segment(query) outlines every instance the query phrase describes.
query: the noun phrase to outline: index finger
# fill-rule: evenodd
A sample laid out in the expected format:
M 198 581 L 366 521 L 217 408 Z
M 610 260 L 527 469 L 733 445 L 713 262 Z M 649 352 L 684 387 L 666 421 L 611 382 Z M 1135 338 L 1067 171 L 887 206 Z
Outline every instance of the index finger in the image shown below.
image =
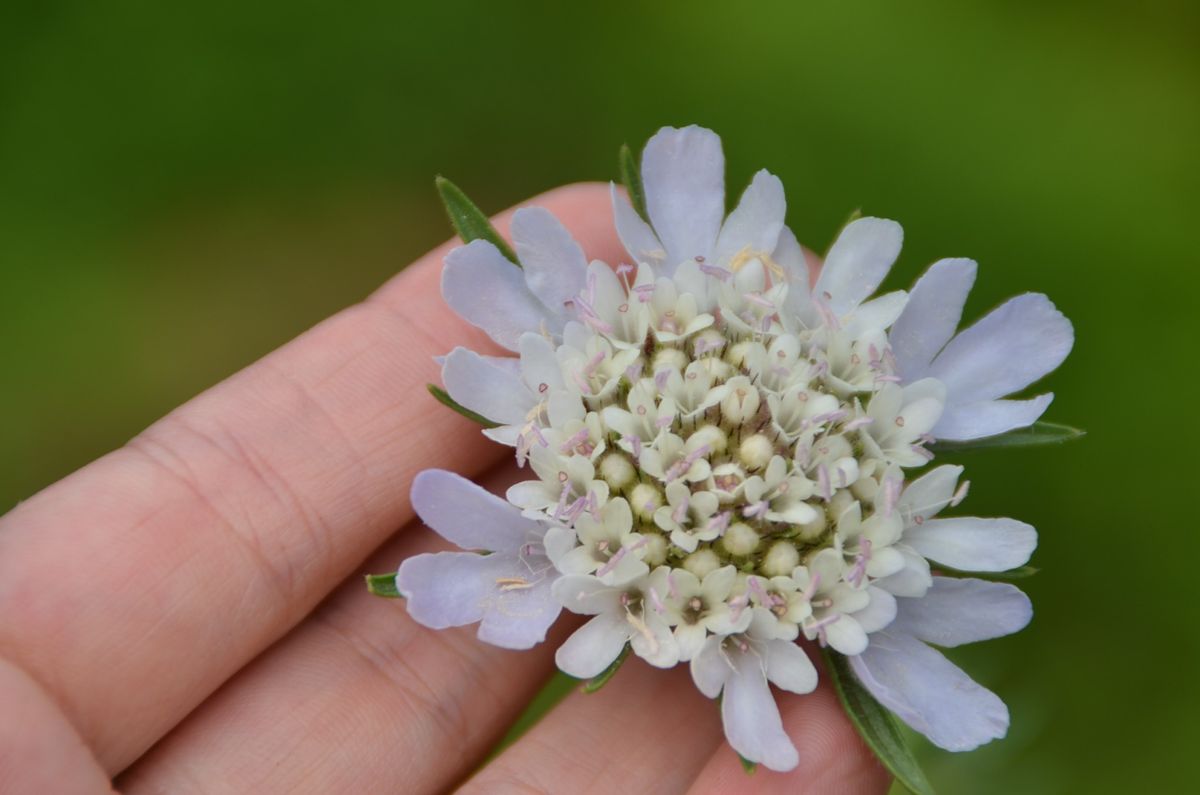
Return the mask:
M 0 654 L 29 672 L 58 703 L 108 771 L 121 770 L 251 658 L 287 631 L 383 540 L 413 517 L 407 492 L 416 472 L 430 465 L 476 473 L 500 455 L 470 423 L 433 405 L 423 385 L 438 378 L 432 358 L 459 343 L 487 349 L 484 336 L 454 316 L 437 295 L 440 263 L 450 243 L 419 260 L 365 302 L 347 309 L 178 409 L 126 445 L 40 493 L 0 520 Z M 559 216 L 593 257 L 618 257 L 606 186 L 578 184 L 533 199 Z

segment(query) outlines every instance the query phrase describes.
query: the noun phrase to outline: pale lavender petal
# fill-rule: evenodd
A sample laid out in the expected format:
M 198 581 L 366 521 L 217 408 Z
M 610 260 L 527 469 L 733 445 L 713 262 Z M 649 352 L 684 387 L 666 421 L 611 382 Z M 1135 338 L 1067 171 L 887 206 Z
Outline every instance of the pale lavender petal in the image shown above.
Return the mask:
M 725 213 L 724 178 L 724 158 L 719 137 L 712 131 L 695 126 L 680 129 L 664 127 L 646 143 L 642 158 L 642 175 L 647 211 L 654 229 L 668 254 L 665 272 L 669 272 L 683 260 L 699 256 L 710 257 Z
M 1011 584 L 968 578 L 935 577 L 931 588 L 923 598 L 900 600 L 900 615 L 893 626 L 896 631 L 909 633 L 922 640 L 943 647 L 951 647 L 1009 635 L 1023 629 L 1032 618 L 1032 606 L 1028 596 Z
M 726 680 L 721 707 L 725 735 L 731 746 L 746 759 L 763 764 L 770 769 L 781 772 L 793 769 L 799 762 L 798 753 L 784 729 L 778 708 L 767 682 L 760 659 L 752 653 L 731 655 L 734 670 Z
M 782 689 L 799 694 L 805 694 L 814 691 L 818 679 L 816 669 L 803 649 L 795 643 L 779 639 L 767 641 L 764 654 L 765 672 L 769 681 Z
M 544 529 L 540 524 L 523 516 L 519 509 L 467 479 L 446 470 L 431 469 L 420 472 L 414 480 L 411 493 L 412 505 L 418 516 L 441 536 L 462 548 L 494 551 L 518 549 L 522 544 L 540 539 Z
M 814 297 L 827 303 L 834 314 L 841 316 L 850 312 L 878 289 L 899 253 L 903 238 L 902 228 L 894 221 L 869 217 L 855 220 L 846 226 L 829 251 L 813 292 Z
M 665 259 L 666 253 L 662 245 L 650 227 L 638 214 L 618 190 L 615 184 L 610 183 L 610 187 L 615 226 L 619 237 L 630 256 L 637 262 L 661 263 Z
M 1053 400 L 1053 393 L 1047 393 L 1028 400 L 991 400 L 963 405 L 954 403 L 949 404 L 931 434 L 939 439 L 962 440 L 982 438 L 1029 426 L 1043 414 Z
M 714 264 L 722 264 L 744 250 L 757 255 L 770 254 L 776 249 L 784 223 L 786 204 L 783 186 L 779 178 L 762 169 L 755 174 L 736 207 L 725 221 L 718 236 L 713 257 Z
M 849 658 L 852 669 L 860 681 L 878 701 L 936 745 L 949 751 L 968 751 L 1006 734 L 1009 722 L 1008 709 L 995 694 L 978 684 L 941 654 L 910 635 L 885 630 L 872 636 L 870 646 L 863 654 Z
M 918 280 L 910 292 L 906 307 L 891 329 L 889 340 L 901 375 L 909 382 L 927 376 L 931 362 L 953 336 L 959 324 L 964 304 L 976 278 L 977 265 L 973 260 L 956 258 L 936 261 Z
M 524 271 L 527 286 L 544 305 L 556 314 L 565 314 L 566 302 L 579 294 L 585 285 L 587 262 L 583 250 L 557 218 L 546 209 L 539 207 L 525 207 L 515 211 L 512 222 L 512 235 L 515 249 Z
M 590 678 L 599 674 L 615 660 L 629 639 L 629 629 L 627 624 L 618 614 L 604 613 L 594 617 L 573 633 L 556 652 L 556 663 L 560 670 L 575 678 Z
M 497 646 L 515 649 L 529 648 L 541 641 L 560 611 L 558 604 L 550 597 L 550 586 L 547 580 L 530 581 L 529 562 L 514 554 L 481 555 L 467 552 L 441 552 L 418 555 L 405 560 L 398 569 L 396 586 L 405 599 L 409 615 L 420 624 L 436 630 L 482 622 L 477 634 L 480 639 Z M 511 588 L 518 581 L 530 582 L 530 588 Z
M 546 633 L 561 612 L 561 605 L 552 597 L 551 586 L 554 579 L 552 569 L 544 558 L 536 557 L 523 562 L 519 560 L 508 576 L 509 581 L 501 585 L 481 623 L 477 634 L 480 640 L 500 647 L 512 649 L 529 649 L 545 640 Z M 550 570 L 535 574 L 529 568 Z
M 956 517 L 930 520 L 918 526 L 907 529 L 904 534 L 904 542 L 930 560 L 964 571 L 1004 571 L 1019 567 L 1027 563 L 1037 544 L 1036 530 L 1028 524 L 1009 518 Z
M 1052 371 L 1063 361 L 1072 348 L 1074 337 L 1072 325 L 1045 295 L 1025 294 L 1010 300 L 955 337 L 934 360 L 928 374 L 946 383 L 951 404 L 959 405 L 1002 397 L 1025 387 Z
M 500 345 L 510 350 L 516 350 L 521 333 L 539 330 L 548 317 L 546 309 L 527 287 L 522 270 L 504 257 L 495 246 L 485 240 L 475 240 L 450 252 L 445 259 L 441 282 L 443 298 L 454 311 L 470 323 L 482 329 Z M 551 329 L 561 328 L 561 323 L 555 323 Z
M 447 391 L 456 402 L 494 422 L 506 425 L 522 424 L 530 410 L 537 402 L 518 374 L 491 357 L 486 357 L 460 346 L 445 357 L 442 372 L 442 379 Z
M 495 564 L 491 557 L 468 552 L 440 552 L 414 556 L 403 561 L 397 573 L 396 587 L 406 600 L 408 613 L 420 624 L 435 629 L 466 625 L 480 621 L 485 613 L 488 596 L 493 589 Z
M 731 668 L 722 655 L 721 646 L 724 639 L 719 636 L 714 635 L 708 637 L 690 662 L 690 671 L 695 684 L 702 694 L 709 698 L 715 698 L 720 694 L 727 678 L 731 673 Z

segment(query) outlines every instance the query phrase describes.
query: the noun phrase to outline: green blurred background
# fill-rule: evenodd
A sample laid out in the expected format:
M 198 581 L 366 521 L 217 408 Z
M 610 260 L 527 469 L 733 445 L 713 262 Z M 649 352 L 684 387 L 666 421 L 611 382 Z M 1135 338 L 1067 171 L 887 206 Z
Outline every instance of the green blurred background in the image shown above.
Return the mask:
M 789 187 L 789 220 L 802 240 L 821 250 L 851 208 L 898 219 L 907 229 L 906 249 L 888 287 L 905 286 L 935 257 L 972 255 L 982 265 L 971 316 L 1021 290 L 1047 291 L 1077 324 L 1078 348 L 1047 386 L 1059 394 L 1047 418 L 1085 426 L 1091 435 L 1068 448 L 971 455 L 971 513 L 1022 517 L 1041 530 L 1040 575 L 1027 584 L 1038 611 L 1028 632 L 956 655 L 1007 699 L 1015 715 L 1009 739 L 961 757 L 923 749 L 930 775 L 945 793 L 1188 792 L 1197 741 L 1198 601 L 1192 594 L 1197 552 L 1194 485 L 1196 370 L 1200 156 L 1200 16 L 1195 3 L 1034 2 L 609 4 L 596 14 L 564 4 L 122 2 L 7 2 L 0 16 L 0 333 L 3 344 L 0 510 L 112 448 L 176 404 L 364 294 L 449 233 L 431 185 L 444 172 L 492 212 L 564 181 L 612 178 L 619 144 L 639 144 L 661 124 L 702 123 L 725 137 L 731 192 L 766 165 Z

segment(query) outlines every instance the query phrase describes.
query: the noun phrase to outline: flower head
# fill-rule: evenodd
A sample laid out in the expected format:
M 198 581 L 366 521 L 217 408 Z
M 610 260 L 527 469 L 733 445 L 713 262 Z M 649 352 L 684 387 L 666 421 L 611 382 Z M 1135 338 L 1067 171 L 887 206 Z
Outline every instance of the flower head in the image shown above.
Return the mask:
M 719 138 L 708 129 L 662 129 L 646 146 L 641 166 L 645 187 L 645 217 L 613 189 L 614 217 L 630 263 L 590 262 L 560 223 L 540 207 L 518 209 L 511 226 L 520 268 L 483 239 L 454 250 L 446 259 L 442 290 L 449 305 L 515 355 L 495 358 L 456 348 L 443 360 L 443 380 L 454 401 L 498 424 L 487 435 L 511 447 L 528 475 L 500 500 L 447 473 L 425 472 L 414 487 L 414 504 L 431 527 L 461 546 L 493 553 L 442 553 L 405 560 L 397 581 L 415 619 L 435 628 L 481 621 L 480 638 L 512 648 L 539 642 L 561 607 L 591 618 L 557 650 L 559 668 L 576 677 L 595 677 L 626 648 L 658 668 L 687 662 L 701 692 L 721 699 L 726 736 L 742 757 L 786 770 L 799 758 L 783 729 L 768 683 L 801 694 L 816 687 L 816 672 L 799 640 L 805 639 L 849 657 L 863 685 L 913 727 L 954 751 L 1003 735 L 1008 717 L 1002 703 L 925 644 L 954 645 L 1018 631 L 1031 617 L 1027 599 L 1012 586 L 934 576 L 929 562 L 967 571 L 1004 571 L 1024 564 L 1037 541 L 1033 528 L 1010 519 L 934 518 L 961 500 L 960 467 L 942 466 L 914 478 L 933 458 L 932 443 L 991 435 L 1036 421 L 1051 399 L 1003 400 L 1057 366 L 1071 348 L 1072 327 L 1043 295 L 1023 295 L 954 336 L 976 266 L 966 259 L 935 262 L 912 290 L 873 297 L 900 251 L 903 231 L 894 221 L 863 217 L 845 226 L 812 284 L 804 252 L 786 227 L 783 185 L 765 170 L 756 174 L 734 211 L 724 218 L 724 163 Z

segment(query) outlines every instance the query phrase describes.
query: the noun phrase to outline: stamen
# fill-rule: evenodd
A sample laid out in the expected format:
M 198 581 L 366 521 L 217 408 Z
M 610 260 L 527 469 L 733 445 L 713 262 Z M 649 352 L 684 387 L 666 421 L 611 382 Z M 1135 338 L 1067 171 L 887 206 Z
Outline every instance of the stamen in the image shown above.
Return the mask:
M 970 481 L 963 481 L 959 486 L 953 496 L 949 504 L 952 507 L 957 507 L 965 498 L 969 490 Z
M 710 446 L 706 444 L 701 446 L 687 455 L 671 467 L 669 468 L 664 477 L 668 482 L 673 481 L 684 475 L 696 461 L 705 456 L 710 452 Z
M 700 263 L 699 270 L 707 275 L 717 278 L 721 282 L 727 282 L 734 276 L 730 270 L 717 266 Z

